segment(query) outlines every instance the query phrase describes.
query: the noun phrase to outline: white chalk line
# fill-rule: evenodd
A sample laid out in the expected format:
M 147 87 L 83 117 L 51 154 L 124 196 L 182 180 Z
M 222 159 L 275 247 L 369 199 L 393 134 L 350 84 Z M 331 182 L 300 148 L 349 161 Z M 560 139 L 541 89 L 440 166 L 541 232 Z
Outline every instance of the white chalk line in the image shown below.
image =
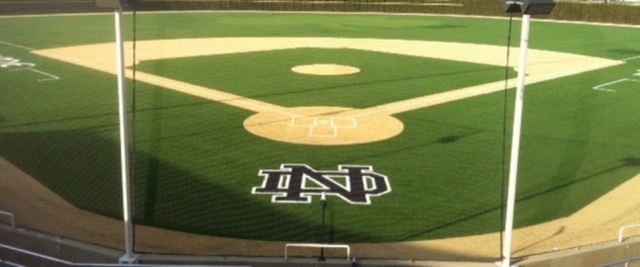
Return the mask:
M 165 88 L 191 95 L 211 100 L 217 102 L 257 112 L 272 111 L 291 116 L 300 116 L 298 115 L 287 111 L 284 107 L 237 95 L 206 87 L 193 84 L 139 71 L 136 71 L 136 79 L 143 82 Z M 133 78 L 133 72 L 127 69 L 126 73 L 128 78 Z
M 29 51 L 36 50 L 30 47 L 25 46 L 12 43 L 4 41 L 0 41 L 0 45 L 1 44 L 14 47 L 17 48 L 23 49 Z
M 593 87 L 593 91 L 594 90 L 609 92 L 617 92 L 617 91 L 613 89 L 607 88 L 606 87 L 616 84 L 624 82 L 635 82 L 640 83 L 640 80 L 626 78 L 622 78 L 624 79 L 621 79 L 606 83 L 596 86 Z
M 28 70 L 38 73 L 39 73 L 48 77 L 50 78 L 46 78 L 38 79 L 37 81 L 39 82 L 44 81 L 59 80 L 60 78 L 61 77 L 45 72 L 32 68 L 28 68 Z
M 635 56 L 623 59 L 620 61 L 626 61 L 624 62 L 629 61 L 630 61 L 638 59 L 640 59 L 640 55 L 636 56 Z
M 296 115 L 291 118 L 290 123 L 290 127 L 295 128 L 309 128 L 308 137 L 329 137 L 336 138 L 339 136 L 338 133 L 341 129 L 358 129 L 357 119 L 350 117 L 338 117 L 332 116 L 328 118 L 318 118 L 317 115 L 305 116 Z M 331 134 L 323 134 L 317 133 L 317 127 L 329 127 L 333 130 Z M 310 123 L 299 122 L 298 120 L 306 118 L 312 119 Z M 336 120 L 344 121 L 348 124 L 339 124 Z
M 35 81 L 41 82 L 45 81 L 60 80 L 60 77 L 43 71 L 38 70 L 34 68 L 14 68 L 16 69 L 11 69 L 8 71 L 17 71 L 28 70 L 48 77 L 49 78 L 44 78 L 38 79 Z
M 48 78 L 39 79 L 36 81 L 40 82 L 42 81 L 59 80 L 60 78 L 61 77 L 42 71 L 38 70 L 34 68 L 21 68 L 19 69 L 12 69 L 9 71 L 18 70 L 24 70 L 24 69 L 28 70 L 47 76 Z M 30 47 L 25 46 L 4 41 L 0 41 L 0 44 L 17 48 L 29 51 L 32 51 L 36 49 L 34 49 Z M 35 65 L 36 64 L 28 63 L 29 64 Z

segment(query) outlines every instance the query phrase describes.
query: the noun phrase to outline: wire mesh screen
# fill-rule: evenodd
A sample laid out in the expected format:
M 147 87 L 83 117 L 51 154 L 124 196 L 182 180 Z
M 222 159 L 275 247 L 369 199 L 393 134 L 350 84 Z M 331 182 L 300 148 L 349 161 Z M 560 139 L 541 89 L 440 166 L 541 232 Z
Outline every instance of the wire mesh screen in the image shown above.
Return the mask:
M 135 193 L 138 251 L 155 251 L 159 242 L 185 253 L 265 255 L 264 247 L 247 245 L 246 241 L 226 243 L 224 248 L 211 249 L 217 243 L 202 238 L 201 253 L 193 250 L 193 237 L 151 241 L 145 225 L 210 236 L 259 241 L 276 255 L 282 255 L 282 242 L 349 244 L 372 243 L 393 248 L 386 255 L 374 246 L 359 255 L 371 257 L 439 259 L 468 258 L 461 251 L 447 257 L 423 248 L 430 240 L 500 232 L 501 225 L 502 169 L 505 95 L 498 93 L 487 96 L 472 92 L 472 87 L 484 84 L 490 92 L 504 89 L 506 49 L 497 47 L 507 36 L 498 28 L 485 34 L 483 41 L 494 43 L 489 49 L 501 53 L 493 59 L 465 59 L 464 51 L 474 50 L 482 54 L 482 48 L 436 41 L 443 31 L 462 32 L 479 20 L 413 16 L 339 14 L 181 13 L 137 15 L 135 74 L 137 78 L 135 122 Z M 486 238 L 484 258 L 499 258 L 499 233 Z M 468 43 L 479 36 L 457 35 Z M 416 241 L 415 247 L 398 242 Z M 515 72 L 507 70 L 508 77 L 515 77 Z
M 501 1 L 282 1 L 148 1 L 125 7 L 123 22 L 132 202 L 136 253 L 282 257 L 285 243 L 349 244 L 356 258 L 476 261 L 500 260 L 511 134 L 520 21 L 503 16 Z M 94 7 L 91 0 L 70 8 L 68 1 L 0 1 L 0 209 L 15 213 L 18 226 L 122 249 L 122 199 L 113 10 Z M 517 258 L 614 240 L 619 227 L 637 224 L 636 176 L 640 168 L 637 137 L 637 89 L 640 84 L 636 27 L 559 23 L 535 19 L 532 23 L 520 159 L 513 254 Z M 581 19 L 574 11 L 585 7 L 576 3 L 560 4 L 548 19 Z M 625 14 L 636 7 L 611 4 L 597 7 L 599 14 Z M 471 14 L 506 18 L 443 16 L 405 13 Z M 296 250 L 292 256 L 318 257 L 318 249 Z M 629 227 L 622 238 L 636 236 L 640 228 Z M 343 257 L 328 250 L 328 257 Z M 41 16 L 19 16 L 15 14 L 45 14 Z
M 111 247 L 121 247 L 122 223 L 118 219 L 122 213 L 119 172 L 119 147 L 117 117 L 117 98 L 113 86 L 114 76 L 47 57 L 46 50 L 80 44 L 113 42 L 113 30 L 107 25 L 112 25 L 108 17 L 21 17 L 1 16 L 0 35 L 0 136 L 1 177 L 0 209 L 13 214 L 17 226 L 68 238 L 78 239 Z M 12 244 L 19 242 L 10 235 L 2 235 L 3 241 Z M 3 11 L 12 10 L 4 8 L 8 3 L 3 3 Z M 35 9 L 39 12 L 50 11 L 46 9 Z

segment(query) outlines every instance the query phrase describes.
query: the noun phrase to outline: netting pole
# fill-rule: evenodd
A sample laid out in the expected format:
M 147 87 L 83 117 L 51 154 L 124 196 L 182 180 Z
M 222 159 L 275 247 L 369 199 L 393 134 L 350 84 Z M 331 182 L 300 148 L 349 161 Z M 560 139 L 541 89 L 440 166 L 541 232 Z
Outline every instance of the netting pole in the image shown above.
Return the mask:
M 133 226 L 131 218 L 130 201 L 130 188 L 129 165 L 129 157 L 127 119 L 125 80 L 124 61 L 124 47 L 122 35 L 122 8 L 118 7 L 115 12 L 116 49 L 117 75 L 118 88 L 119 114 L 120 139 L 121 157 L 122 186 L 123 208 L 123 215 L 125 242 L 125 253 L 120 259 L 120 263 L 136 263 L 138 258 L 133 252 Z
M 517 174 L 519 157 L 521 130 L 524 100 L 524 90 L 526 71 L 527 54 L 530 23 L 530 14 L 524 14 L 522 20 L 521 41 L 518 68 L 518 81 L 516 93 L 512 139 L 508 186 L 507 205 L 503 253 L 503 257 L 502 267 L 507 267 L 511 266 L 511 257 L 513 225 L 515 209 Z

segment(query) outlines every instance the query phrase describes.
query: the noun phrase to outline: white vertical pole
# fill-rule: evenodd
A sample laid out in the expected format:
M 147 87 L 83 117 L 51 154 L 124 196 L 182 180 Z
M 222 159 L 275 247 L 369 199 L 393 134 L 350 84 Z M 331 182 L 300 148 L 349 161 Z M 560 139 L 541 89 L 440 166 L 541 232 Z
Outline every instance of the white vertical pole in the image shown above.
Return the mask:
M 522 20 L 521 40 L 518 70 L 518 80 L 515 103 L 510 163 L 509 173 L 507 205 L 503 251 L 503 257 L 502 267 L 507 267 L 511 266 L 511 254 L 513 235 L 513 225 L 515 208 L 517 177 L 522 119 L 524 100 L 524 89 L 526 72 L 527 56 L 530 22 L 530 15 L 524 14 Z
M 125 241 L 125 254 L 120 260 L 121 263 L 133 263 L 137 260 L 133 253 L 133 226 L 131 218 L 130 203 L 130 198 L 129 159 L 127 116 L 125 81 L 124 60 L 124 47 L 122 35 L 122 8 L 118 8 L 115 13 L 116 46 L 117 78 L 118 88 L 119 116 L 121 159 L 122 185 L 123 209 L 123 214 Z

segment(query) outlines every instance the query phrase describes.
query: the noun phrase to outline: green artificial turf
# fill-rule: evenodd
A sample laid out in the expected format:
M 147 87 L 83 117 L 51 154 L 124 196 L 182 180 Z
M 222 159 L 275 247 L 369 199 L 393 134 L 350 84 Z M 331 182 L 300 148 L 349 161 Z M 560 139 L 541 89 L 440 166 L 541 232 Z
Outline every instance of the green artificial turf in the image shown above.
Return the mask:
M 269 195 L 251 195 L 252 188 L 263 184 L 259 169 L 278 169 L 282 163 L 304 163 L 318 170 L 336 170 L 340 164 L 369 165 L 389 178 L 392 192 L 371 199 L 371 205 L 352 205 L 334 197 L 329 197 L 328 219 L 330 242 L 371 242 L 421 240 L 495 232 L 501 229 L 504 152 L 510 138 L 513 91 L 496 93 L 393 115 L 404 123 L 405 130 L 395 138 L 370 144 L 343 146 L 315 146 L 288 144 L 257 137 L 244 130 L 242 123 L 252 112 L 138 82 L 129 96 L 132 121 L 135 215 L 137 223 L 209 235 L 268 240 L 319 242 L 320 210 L 317 197 L 309 204 L 273 204 Z M 114 76 L 43 58 L 8 43 L 36 49 L 113 41 L 112 15 L 0 18 L 0 54 L 36 64 L 38 69 L 61 77 L 59 81 L 39 82 L 37 72 L 0 70 L 0 154 L 78 207 L 113 217 L 121 216 L 116 92 Z M 527 86 L 516 217 L 517 226 L 530 225 L 568 216 L 640 172 L 637 113 L 638 84 L 632 81 L 613 84 L 610 91 L 592 90 L 596 86 L 622 79 L 636 79 L 637 61 L 630 60 L 627 64 Z M 139 70 L 285 106 L 337 106 L 362 108 L 501 79 L 506 74 L 502 68 L 355 50 L 296 49 L 288 50 L 141 62 Z M 238 36 L 269 37 L 341 37 L 423 40 L 506 45 L 508 20 L 434 16 L 357 15 L 253 13 L 172 13 L 137 15 L 137 40 Z M 631 58 L 639 54 L 637 29 L 533 21 L 530 47 L 618 59 Z M 290 67 L 322 60 L 361 67 L 362 74 L 342 77 L 307 77 L 291 74 Z M 131 15 L 126 17 L 126 40 L 132 40 Z M 514 26 L 513 44 L 518 40 L 518 22 Z
M 183 81 L 189 81 L 194 84 L 220 90 L 241 96 L 274 104 L 291 107 L 302 106 L 328 106 L 365 108 L 447 91 L 501 80 L 504 76 L 503 67 L 441 60 L 350 49 L 335 49 L 303 48 L 273 51 L 245 53 L 144 62 L 138 66 L 138 70 Z M 336 64 L 356 67 L 361 70 L 357 75 L 319 76 L 295 74 L 290 68 L 297 66 L 324 63 Z M 515 76 L 512 70 L 510 75 Z

